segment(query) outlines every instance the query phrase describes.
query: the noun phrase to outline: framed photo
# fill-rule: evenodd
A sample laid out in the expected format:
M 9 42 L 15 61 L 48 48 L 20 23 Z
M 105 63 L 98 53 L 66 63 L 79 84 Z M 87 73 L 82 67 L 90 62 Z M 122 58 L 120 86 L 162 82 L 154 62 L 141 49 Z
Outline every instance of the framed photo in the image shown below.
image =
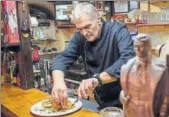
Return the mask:
M 128 3 L 130 2 L 126 1 L 114 1 L 114 12 L 117 13 L 125 13 L 129 11 L 129 4 Z
M 129 5 L 130 9 L 128 10 L 132 11 L 134 9 L 139 9 L 140 8 L 140 4 L 139 1 L 129 1 Z
M 56 20 L 63 21 L 61 20 L 67 21 L 65 20 L 70 20 L 70 15 L 71 17 L 73 5 L 71 4 L 65 4 L 63 5 L 55 5 L 56 13 Z
M 70 17 L 72 13 L 73 6 L 72 1 L 55 1 L 55 20 L 60 21 L 69 21 L 70 19 Z

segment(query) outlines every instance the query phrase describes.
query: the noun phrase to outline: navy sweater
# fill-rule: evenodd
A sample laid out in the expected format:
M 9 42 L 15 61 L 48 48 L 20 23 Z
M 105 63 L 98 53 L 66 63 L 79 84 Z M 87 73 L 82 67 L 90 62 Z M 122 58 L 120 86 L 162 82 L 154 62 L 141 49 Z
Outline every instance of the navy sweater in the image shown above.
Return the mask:
M 81 35 L 79 31 L 75 32 L 74 36 L 73 37 L 70 41 L 67 48 L 64 51 L 64 52 L 57 56 L 52 66 L 52 70 L 60 70 L 64 72 L 66 72 L 71 65 L 76 61 L 79 55 L 81 55 L 85 64 L 85 67 L 89 77 L 92 77 L 93 74 L 100 73 L 104 71 L 117 78 L 121 77 L 120 76 L 120 72 L 121 66 L 127 62 L 128 60 L 134 56 L 133 46 L 133 42 L 129 33 L 126 27 L 122 24 L 114 22 L 103 22 L 103 25 L 100 37 L 95 41 L 93 42 L 87 42 L 85 38 Z
M 130 34 L 125 26 L 122 24 L 114 22 L 103 22 L 103 25 L 100 37 L 95 41 L 93 42 L 87 42 L 85 38 L 81 35 L 79 31 L 75 32 L 74 36 L 73 37 L 70 41 L 68 46 L 64 51 L 64 52 L 57 56 L 52 66 L 52 70 L 60 70 L 64 72 L 66 72 L 71 65 L 76 61 L 79 55 L 81 55 L 85 64 L 85 66 L 89 79 L 93 75 L 97 73 L 100 73 L 104 71 L 117 78 L 120 78 L 120 72 L 121 66 L 127 62 L 128 60 L 134 56 L 133 46 L 133 42 L 131 38 Z M 106 84 L 100 86 L 95 89 L 94 94 L 96 100 L 101 107 L 114 106 L 119 106 L 120 104 L 119 100 L 119 96 L 121 89 L 119 79 L 118 81 Z

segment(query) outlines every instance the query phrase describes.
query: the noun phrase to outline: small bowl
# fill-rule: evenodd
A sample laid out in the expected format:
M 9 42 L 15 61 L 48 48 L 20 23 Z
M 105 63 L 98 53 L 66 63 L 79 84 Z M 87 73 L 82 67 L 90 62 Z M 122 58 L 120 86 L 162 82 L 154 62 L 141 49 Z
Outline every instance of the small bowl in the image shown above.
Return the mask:
M 124 114 L 122 109 L 115 107 L 107 107 L 101 110 L 100 109 L 100 113 L 99 111 L 101 117 L 124 117 Z

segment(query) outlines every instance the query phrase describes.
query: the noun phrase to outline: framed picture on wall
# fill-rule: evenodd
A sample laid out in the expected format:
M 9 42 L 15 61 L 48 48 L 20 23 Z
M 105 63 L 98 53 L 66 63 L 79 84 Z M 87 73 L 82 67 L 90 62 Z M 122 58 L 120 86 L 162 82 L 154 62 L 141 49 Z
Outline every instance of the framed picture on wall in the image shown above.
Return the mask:
M 65 1 L 67 2 L 63 1 L 56 1 L 55 4 L 55 19 L 58 21 L 69 21 L 70 19 L 70 17 L 72 13 L 73 5 L 71 1 Z
M 140 4 L 139 1 L 129 1 L 129 7 L 130 7 L 129 11 L 131 11 L 135 9 L 139 9 L 140 8 Z
M 117 13 L 125 13 L 129 11 L 129 4 L 128 3 L 130 2 L 126 1 L 114 1 L 114 12 Z
M 71 17 L 73 7 L 72 4 L 65 4 L 63 5 L 57 5 L 55 6 L 56 10 L 56 20 L 61 20 L 59 21 L 66 20 L 64 21 L 69 20 L 70 20 L 70 15 Z

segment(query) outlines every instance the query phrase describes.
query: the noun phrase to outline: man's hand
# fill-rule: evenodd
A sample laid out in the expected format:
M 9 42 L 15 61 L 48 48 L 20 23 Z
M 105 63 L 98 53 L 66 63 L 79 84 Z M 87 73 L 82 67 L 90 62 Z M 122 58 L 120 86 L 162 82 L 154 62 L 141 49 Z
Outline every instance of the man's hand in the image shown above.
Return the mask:
M 104 84 L 112 82 L 117 81 L 117 78 L 113 77 L 115 76 L 110 75 L 106 72 L 102 72 L 101 74 L 100 72 L 100 79 L 102 82 L 102 84 Z
M 67 89 L 66 85 L 64 81 L 64 73 L 60 71 L 54 70 L 56 71 L 51 72 L 53 73 L 53 77 L 54 81 L 52 92 L 52 96 L 56 102 L 56 103 L 61 104 L 62 108 L 65 109 L 68 103 L 68 100 Z
M 83 98 L 87 99 L 90 93 L 92 93 L 95 88 L 99 85 L 98 79 L 94 78 L 89 78 L 91 79 L 84 80 L 82 81 L 77 91 L 78 95 L 78 96 L 80 99 Z

